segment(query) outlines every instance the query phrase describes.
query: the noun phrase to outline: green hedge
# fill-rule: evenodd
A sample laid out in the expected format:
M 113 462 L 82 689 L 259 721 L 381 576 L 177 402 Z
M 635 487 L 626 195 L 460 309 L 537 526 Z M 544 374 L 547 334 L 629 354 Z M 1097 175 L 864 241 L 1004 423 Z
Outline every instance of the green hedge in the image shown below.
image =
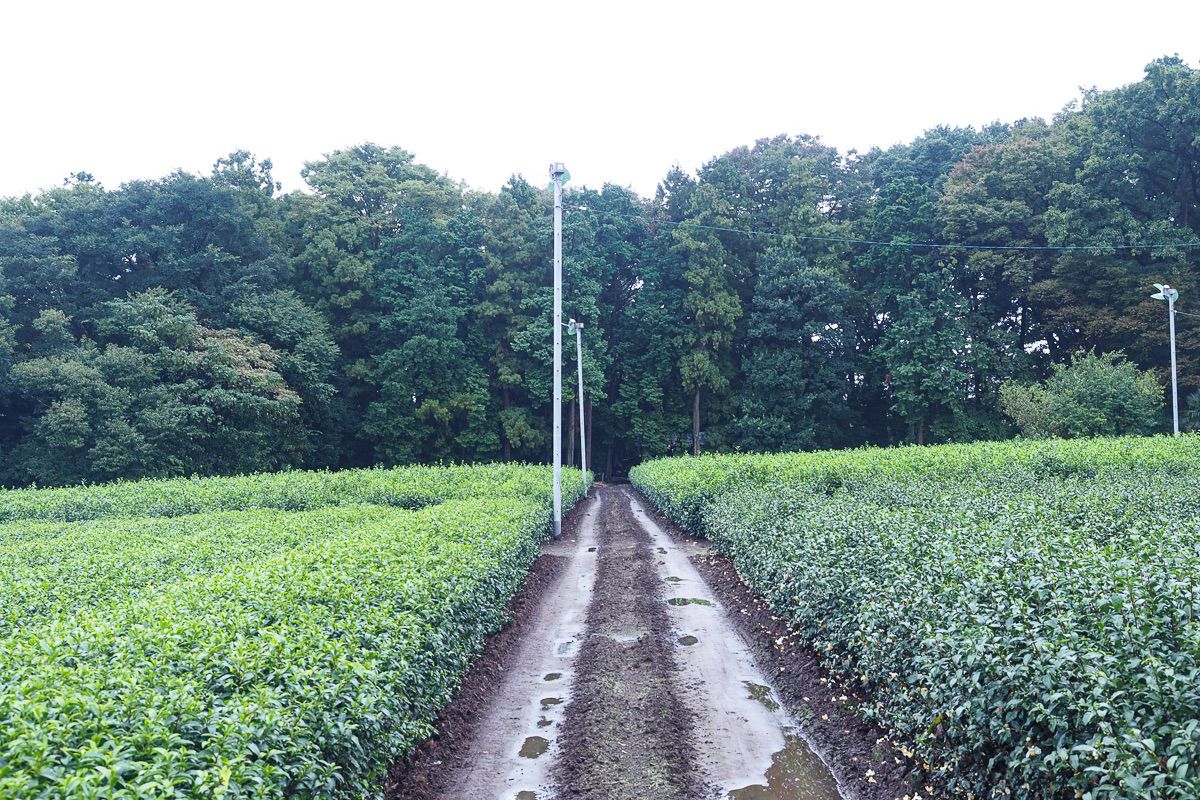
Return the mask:
M 974 445 L 880 451 L 659 460 L 633 469 L 631 480 L 661 509 L 729 554 L 748 583 L 770 601 L 838 677 L 865 690 L 874 701 L 865 709 L 914 749 L 930 780 L 959 795 L 982 797 L 1069 798 L 1196 798 L 1200 792 L 1200 438 L 1184 437 Z
M 123 482 L 69 488 L 0 490 L 0 522 L 19 520 L 73 521 L 117 517 L 169 517 L 207 512 L 267 508 L 302 510 L 359 503 L 418 508 L 446 500 L 476 497 L 535 497 L 548 505 L 550 498 L 551 471 L 549 467 L 505 464 L 447 466 L 417 466 L 322 472 L 295 471 L 230 477 L 184 478 Z M 578 471 L 563 469 L 564 502 L 582 492 L 582 477 Z
M 287 551 L 344 530 L 364 527 L 395 516 L 396 509 L 362 505 L 305 512 L 287 512 L 272 509 L 214 513 L 170 518 L 107 519 L 72 523 L 19 522 L 0 527 L 0 637 L 16 629 L 35 626 L 84 606 L 186 580 L 240 563 Z
M 549 528 L 549 469 L 511 465 L 305 474 L 13 492 L 6 507 L 34 517 L 140 513 L 169 514 L 228 505 L 333 505 L 299 513 L 272 508 L 161 518 L 120 518 L 75 522 L 16 521 L 0 526 L 0 573 L 10 578 L 0 591 L 0 798 L 355 797 L 376 794 L 388 767 L 432 733 L 432 722 L 491 633 L 504 624 L 504 607 L 522 582 Z M 417 496 L 437 504 L 413 510 L 364 502 Z M 564 475 L 566 509 L 584 493 L 579 475 Z M 189 499 L 181 487 L 197 487 L 200 499 Z M 415 489 L 397 480 L 418 478 Z

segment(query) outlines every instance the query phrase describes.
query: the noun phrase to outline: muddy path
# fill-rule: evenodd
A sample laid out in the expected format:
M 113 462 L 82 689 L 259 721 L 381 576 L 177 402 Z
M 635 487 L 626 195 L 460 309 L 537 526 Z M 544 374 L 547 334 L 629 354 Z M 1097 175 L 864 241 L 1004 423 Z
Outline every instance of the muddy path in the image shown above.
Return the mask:
M 565 518 L 561 541 L 547 543 L 510 608 L 514 622 L 492 639 L 451 703 L 437 722 L 438 734 L 390 772 L 385 800 L 482 800 L 548 798 L 548 766 L 557 754 L 557 729 L 573 680 L 574 665 L 583 635 L 596 570 L 597 548 L 594 542 L 597 518 L 603 506 L 600 492 L 595 490 Z
M 641 500 L 629 493 L 624 502 L 642 530 L 646 531 L 658 556 L 656 563 L 662 582 L 666 585 L 672 628 L 679 633 L 677 659 L 680 665 L 680 683 L 695 720 L 694 746 L 714 797 L 727 797 L 733 800 L 839 800 L 843 794 L 836 780 L 812 747 L 812 743 L 784 703 L 731 614 L 725 596 L 715 593 L 695 565 L 707 555 L 707 543 L 672 537 L 654 520 Z
M 841 789 L 774 684 L 759 667 L 752 641 L 739 628 L 726 594 L 713 590 L 696 566 L 705 562 L 704 544 L 670 534 L 639 497 L 626 487 L 597 486 L 567 519 L 562 541 L 549 543 L 513 604 L 514 624 L 494 638 L 438 724 L 439 734 L 392 771 L 386 793 L 389 800 L 556 800 L 683 800 L 690 798 L 741 800 L 837 800 L 859 794 Z
M 575 691 L 568 705 L 562 730 L 563 747 L 554 770 L 555 797 L 606 800 L 614 798 L 645 798 L 649 800 L 680 800 L 705 794 L 692 745 L 692 716 L 686 707 L 677 678 L 678 669 L 674 656 L 675 644 L 650 535 L 630 514 L 628 497 L 620 489 L 604 489 L 604 506 L 598 533 L 599 559 L 595 588 L 587 617 L 587 632 L 580 655 Z

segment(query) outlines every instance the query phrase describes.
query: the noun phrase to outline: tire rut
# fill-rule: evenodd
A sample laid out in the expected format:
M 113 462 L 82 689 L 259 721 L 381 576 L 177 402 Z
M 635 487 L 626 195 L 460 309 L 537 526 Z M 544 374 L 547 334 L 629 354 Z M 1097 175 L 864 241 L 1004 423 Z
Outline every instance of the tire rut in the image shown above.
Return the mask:
M 598 528 L 598 572 L 587 616 L 587 634 L 580 653 L 573 697 L 566 709 L 560 741 L 563 747 L 553 773 L 557 797 L 590 800 L 683 800 L 708 794 L 696 768 L 691 715 L 681 701 L 677 686 L 673 630 L 666 608 L 650 537 L 632 516 L 626 491 L 607 487 Z

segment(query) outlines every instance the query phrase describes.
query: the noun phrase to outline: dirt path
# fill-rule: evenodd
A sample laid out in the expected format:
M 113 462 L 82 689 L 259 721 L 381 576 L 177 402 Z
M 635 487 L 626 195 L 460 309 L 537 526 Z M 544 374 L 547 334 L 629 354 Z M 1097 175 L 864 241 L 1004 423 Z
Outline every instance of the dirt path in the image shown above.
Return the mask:
M 469 751 L 453 773 L 445 791 L 445 797 L 475 799 L 546 797 L 548 786 L 547 767 L 559 753 L 558 729 L 566 699 L 572 695 L 575 681 L 575 663 L 585 627 L 588 606 L 596 574 L 597 551 L 595 543 L 596 520 L 606 507 L 598 492 L 593 492 L 593 497 L 584 504 L 573 536 L 569 531 L 560 542 L 549 543 L 545 550 L 567 559 L 560 577 L 543 592 L 529 631 L 509 658 L 511 665 L 494 688 L 494 700 L 482 710 Z
M 651 535 L 661 579 L 668 587 L 671 624 L 678 633 L 680 676 L 686 689 L 685 700 L 695 712 L 695 743 L 706 778 L 718 789 L 716 795 L 742 800 L 769 798 L 780 800 L 838 800 L 841 796 L 836 780 L 814 752 L 757 663 L 748 644 L 732 624 L 720 602 L 691 561 L 704 548 L 695 542 L 675 541 L 652 520 L 635 497 L 623 496 L 622 501 L 642 528 Z
M 410 767 L 395 770 L 389 799 L 524 800 L 685 800 L 693 798 L 740 800 L 837 800 L 842 796 L 827 768 L 811 750 L 771 684 L 756 665 L 752 651 L 692 562 L 701 546 L 666 535 L 627 488 L 597 486 L 589 499 L 572 513 L 563 541 L 547 545 L 542 561 L 552 559 L 557 567 L 524 598 L 514 640 L 478 665 L 466 682 L 475 689 L 452 705 L 446 717 L 463 720 L 451 745 L 438 749 L 433 739 Z
M 576 690 L 567 708 L 562 732 L 563 748 L 555 769 L 557 796 L 587 800 L 614 800 L 618 798 L 645 798 L 649 800 L 680 800 L 704 795 L 693 752 L 691 716 L 683 703 L 674 656 L 675 640 L 662 593 L 663 586 L 648 532 L 632 518 L 627 497 L 620 489 L 604 489 L 604 509 L 598 535 L 600 554 L 596 585 L 587 619 L 587 632 L 580 658 Z

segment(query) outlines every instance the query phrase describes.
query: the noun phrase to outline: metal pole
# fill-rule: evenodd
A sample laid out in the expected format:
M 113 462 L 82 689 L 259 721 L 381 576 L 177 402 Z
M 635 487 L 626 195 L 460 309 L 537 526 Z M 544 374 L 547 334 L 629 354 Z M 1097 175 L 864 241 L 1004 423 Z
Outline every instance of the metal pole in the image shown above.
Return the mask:
M 580 436 L 581 470 L 584 488 L 587 484 L 586 434 L 584 419 L 584 390 L 583 379 L 581 334 L 584 324 L 571 320 L 570 325 L 574 330 L 576 335 L 577 353 L 578 392 Z
M 1173 431 L 1175 436 L 1179 436 L 1179 423 L 1175 331 L 1175 313 L 1174 304 L 1178 297 L 1178 292 L 1169 285 L 1154 283 L 1155 288 L 1159 290 L 1151 295 L 1152 299 L 1168 301 L 1171 366 L 1172 401 L 1173 423 Z
M 553 535 L 556 540 L 561 538 L 562 510 L 562 487 L 561 478 L 562 466 L 561 437 L 562 415 L 561 399 L 562 395 L 562 377 L 561 373 L 562 357 L 562 241 L 562 185 L 565 168 L 560 162 L 550 165 L 550 174 L 553 180 L 554 204 L 553 220 L 554 228 L 553 289 L 553 426 Z
M 1172 388 L 1173 422 L 1174 435 L 1179 437 L 1179 417 L 1177 383 L 1176 349 L 1175 336 L 1175 314 L 1174 303 L 1177 295 L 1173 292 L 1167 292 L 1169 311 L 1170 345 L 1171 361 Z

